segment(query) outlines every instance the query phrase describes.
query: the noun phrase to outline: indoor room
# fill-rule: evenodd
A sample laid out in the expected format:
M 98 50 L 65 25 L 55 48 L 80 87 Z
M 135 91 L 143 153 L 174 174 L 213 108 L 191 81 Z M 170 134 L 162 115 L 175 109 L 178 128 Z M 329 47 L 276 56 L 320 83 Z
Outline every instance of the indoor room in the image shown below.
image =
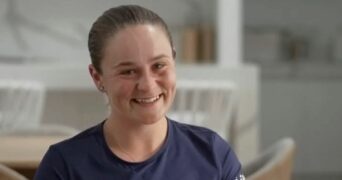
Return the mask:
M 222 152 L 226 148 L 233 151 L 231 159 L 236 159 L 236 174 L 230 179 L 273 180 L 316 180 L 321 179 L 342 180 L 342 145 L 338 139 L 342 136 L 342 110 L 342 39 L 341 2 L 337 0 L 289 0 L 285 1 L 275 0 L 114 0 L 82 0 L 65 1 L 43 0 L 0 0 L 0 179 L 18 180 L 33 179 L 36 172 L 36 179 L 44 179 L 42 174 L 48 172 L 46 164 L 53 168 L 59 162 L 49 163 L 46 159 L 57 143 L 64 145 L 83 134 L 90 128 L 99 127 L 103 143 L 108 145 L 106 151 L 128 165 L 151 161 L 171 145 L 171 127 L 178 126 L 193 128 L 191 132 L 208 131 L 221 143 L 214 153 Z M 126 179 L 195 179 L 214 176 L 201 175 L 202 169 L 190 169 L 197 166 L 207 170 L 218 165 L 198 165 L 200 160 L 213 158 L 206 156 L 190 159 L 197 154 L 208 152 L 200 144 L 212 144 L 211 150 L 215 150 L 215 138 L 191 139 L 200 135 L 196 134 L 179 140 L 173 147 L 197 147 L 190 153 L 182 155 L 182 148 L 171 154 L 177 154 L 184 167 L 183 172 L 177 168 L 158 177 L 149 170 L 147 174 L 132 176 Z M 108 38 L 98 40 L 103 46 L 91 41 L 96 22 L 103 22 L 116 24 L 114 17 L 102 13 L 111 8 L 130 4 L 134 4 L 152 11 L 166 23 L 167 29 L 161 22 L 139 20 L 118 26 L 118 30 L 101 31 L 95 36 Z M 160 140 L 159 146 L 149 153 L 139 156 L 134 154 L 148 143 L 136 140 L 143 137 L 131 132 L 127 122 L 122 123 L 122 128 L 115 126 L 114 120 L 123 117 L 130 119 L 145 119 L 153 107 L 153 113 L 161 117 L 156 123 L 146 120 L 143 128 L 153 127 L 154 132 L 164 132 L 148 140 Z M 128 67 L 120 75 L 108 74 L 117 68 L 101 64 L 104 59 L 115 62 L 116 58 L 103 58 L 106 54 L 135 62 L 123 64 Z M 142 58 L 163 50 L 164 45 L 170 50 L 164 55 L 152 58 L 157 64 L 149 66 L 152 61 Z M 230 168 L 234 163 L 219 157 L 216 162 L 225 162 Z M 78 147 L 80 151 L 95 148 L 93 144 Z M 74 167 L 92 161 L 87 159 L 81 162 L 73 161 Z M 121 132 L 122 138 L 115 139 L 111 133 Z M 73 154 L 65 154 L 64 160 L 76 158 Z M 146 27 L 151 26 L 146 32 L 133 27 Z M 99 49 L 99 67 L 94 63 Z M 159 36 L 142 34 L 158 32 Z M 128 149 L 134 143 L 143 145 Z M 130 18 L 126 15 L 122 16 L 122 22 Z M 167 167 L 170 163 L 164 162 L 160 167 Z M 156 127 L 164 121 L 163 128 Z M 111 128 L 106 137 L 106 127 Z M 88 157 L 80 152 L 80 158 Z M 115 144 L 111 149 L 110 140 Z M 64 179 L 74 179 L 70 175 Z M 182 167 L 173 163 L 173 167 Z M 129 142 L 131 136 L 136 138 Z M 94 151 L 91 156 L 97 157 Z M 131 98 L 127 105 L 127 97 Z M 115 178 L 127 176 L 111 176 Z

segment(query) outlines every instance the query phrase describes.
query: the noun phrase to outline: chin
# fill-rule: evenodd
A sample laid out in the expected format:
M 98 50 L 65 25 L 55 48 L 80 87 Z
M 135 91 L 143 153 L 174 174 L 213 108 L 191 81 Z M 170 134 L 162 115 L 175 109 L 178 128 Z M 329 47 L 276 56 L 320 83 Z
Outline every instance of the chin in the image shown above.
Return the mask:
M 153 117 L 149 116 L 142 116 L 137 120 L 139 121 L 146 125 L 151 125 L 156 123 L 162 120 L 166 119 L 165 116 L 151 116 Z

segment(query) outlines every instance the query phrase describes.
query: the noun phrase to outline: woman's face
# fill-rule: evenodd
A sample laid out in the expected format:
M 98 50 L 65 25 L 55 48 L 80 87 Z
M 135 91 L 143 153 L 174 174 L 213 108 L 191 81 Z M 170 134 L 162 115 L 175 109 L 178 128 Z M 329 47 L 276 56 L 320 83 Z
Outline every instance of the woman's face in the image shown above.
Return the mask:
M 102 75 L 98 74 L 90 65 L 90 71 L 94 80 L 97 85 L 103 85 L 104 91 L 108 97 L 111 109 L 111 116 L 117 120 L 122 120 L 128 122 L 142 124 L 150 124 L 163 119 L 174 98 L 175 92 L 175 63 L 172 54 L 172 49 L 169 41 L 164 31 L 157 25 L 141 24 L 143 25 L 131 25 L 120 30 L 108 40 L 103 52 L 103 58 L 101 63 Z

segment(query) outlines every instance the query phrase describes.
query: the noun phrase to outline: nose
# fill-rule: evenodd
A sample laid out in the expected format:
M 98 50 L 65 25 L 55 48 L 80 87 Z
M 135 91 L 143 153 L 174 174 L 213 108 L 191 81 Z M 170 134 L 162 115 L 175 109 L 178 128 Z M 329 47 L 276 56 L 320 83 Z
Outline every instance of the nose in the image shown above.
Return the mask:
M 140 91 L 146 92 L 150 92 L 154 90 L 152 89 L 155 89 L 157 84 L 156 79 L 155 75 L 154 77 L 150 72 L 143 72 L 137 83 L 137 89 Z

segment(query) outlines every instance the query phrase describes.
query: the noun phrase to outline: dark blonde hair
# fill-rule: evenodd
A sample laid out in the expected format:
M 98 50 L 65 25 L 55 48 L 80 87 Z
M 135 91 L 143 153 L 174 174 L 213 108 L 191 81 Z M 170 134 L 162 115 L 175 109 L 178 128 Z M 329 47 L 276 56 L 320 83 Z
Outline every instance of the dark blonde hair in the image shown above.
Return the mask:
M 152 11 L 143 7 L 136 5 L 124 5 L 122 6 L 114 7 L 104 12 L 93 24 L 90 30 L 88 38 L 88 47 L 92 63 L 96 70 L 100 73 L 102 73 L 100 66 L 103 55 L 103 50 L 106 44 L 107 39 L 112 36 L 120 30 L 124 28 L 129 25 L 150 24 L 155 25 L 159 25 L 164 31 L 168 38 L 173 52 L 172 52 L 175 57 L 175 52 L 171 35 L 169 30 L 166 24 L 162 18 L 158 15 Z

